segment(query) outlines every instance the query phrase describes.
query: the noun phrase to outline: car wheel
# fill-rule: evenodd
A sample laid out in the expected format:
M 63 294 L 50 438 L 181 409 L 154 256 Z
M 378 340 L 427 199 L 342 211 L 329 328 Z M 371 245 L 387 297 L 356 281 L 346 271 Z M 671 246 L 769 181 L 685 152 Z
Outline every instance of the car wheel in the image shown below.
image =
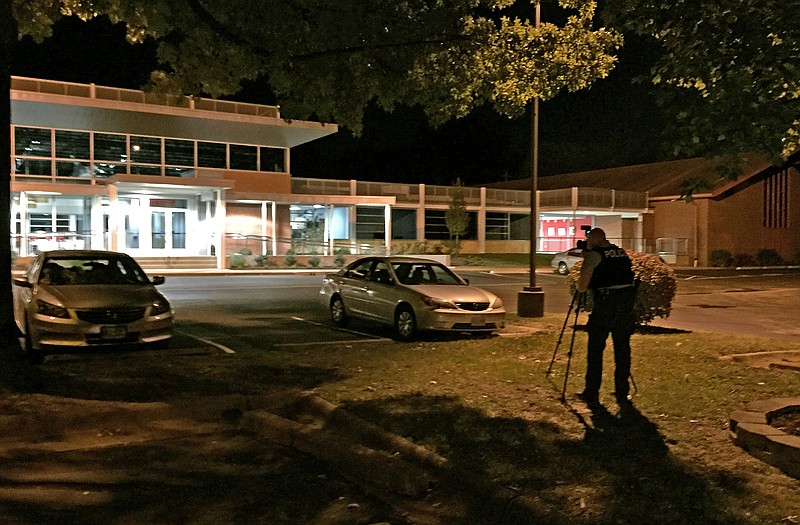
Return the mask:
M 395 329 L 398 339 L 402 341 L 411 341 L 415 336 L 417 331 L 416 320 L 413 310 L 408 306 L 402 306 L 397 309 L 395 316 Z
M 336 295 L 331 301 L 330 306 L 330 313 L 332 321 L 338 326 L 343 327 L 348 325 L 350 319 L 346 312 L 345 306 L 340 296 Z
M 25 323 L 24 344 L 25 355 L 31 364 L 42 364 L 44 360 L 44 353 L 34 348 L 29 326 L 28 322 L 26 317 Z
M 558 265 L 558 273 L 561 275 L 567 275 L 569 272 L 569 270 L 566 263 L 562 261 Z

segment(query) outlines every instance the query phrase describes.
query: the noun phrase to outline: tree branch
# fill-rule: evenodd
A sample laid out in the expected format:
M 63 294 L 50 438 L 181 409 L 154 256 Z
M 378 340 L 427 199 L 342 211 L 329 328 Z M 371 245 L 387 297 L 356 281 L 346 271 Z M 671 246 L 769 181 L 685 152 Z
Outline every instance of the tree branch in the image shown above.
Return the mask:
M 337 48 L 290 55 L 293 60 L 310 60 L 332 56 L 351 54 L 372 50 L 391 49 L 396 49 L 419 46 L 427 46 L 468 40 L 464 35 L 443 35 L 438 38 L 355 46 Z M 209 11 L 205 9 L 199 0 L 185 0 L 191 10 L 200 20 L 221 37 L 233 44 L 247 48 L 256 55 L 266 58 L 270 58 L 274 55 L 273 51 L 259 46 L 235 32 L 215 18 Z

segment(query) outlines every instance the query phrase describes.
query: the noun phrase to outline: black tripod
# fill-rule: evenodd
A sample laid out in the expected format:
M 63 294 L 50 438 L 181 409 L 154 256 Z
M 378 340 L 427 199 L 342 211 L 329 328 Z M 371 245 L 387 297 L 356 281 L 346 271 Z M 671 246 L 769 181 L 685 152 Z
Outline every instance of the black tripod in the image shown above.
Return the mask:
M 549 377 L 552 371 L 553 365 L 557 355 L 558 349 L 561 344 L 566 327 L 573 308 L 575 312 L 572 335 L 569 350 L 567 356 L 567 363 L 562 391 L 561 398 L 562 403 L 566 401 L 566 390 L 570 367 L 573 353 L 578 316 L 581 308 L 581 303 L 585 301 L 585 294 L 576 290 L 574 294 L 557 341 L 552 358 L 545 376 Z

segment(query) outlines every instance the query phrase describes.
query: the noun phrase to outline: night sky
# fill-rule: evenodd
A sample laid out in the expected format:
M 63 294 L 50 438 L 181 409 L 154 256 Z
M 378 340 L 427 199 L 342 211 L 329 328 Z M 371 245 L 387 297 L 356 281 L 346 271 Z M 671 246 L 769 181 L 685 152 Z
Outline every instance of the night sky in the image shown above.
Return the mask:
M 365 111 L 365 128 L 361 137 L 354 137 L 343 127 L 338 134 L 292 149 L 292 175 L 302 177 L 439 184 L 452 184 L 458 176 L 465 184 L 480 184 L 530 176 L 530 116 L 512 120 L 485 107 L 466 117 L 432 130 L 419 109 L 403 107 L 389 114 L 370 106 Z M 648 84 L 632 82 L 634 78 L 646 73 L 651 52 L 642 44 L 626 35 L 626 46 L 620 53 L 620 63 L 608 78 L 581 92 L 562 94 L 540 105 L 539 172 L 541 176 L 657 161 L 668 158 L 661 135 L 664 119 L 659 113 Z M 150 72 L 156 66 L 154 42 L 131 46 L 124 38 L 124 25 L 112 25 L 105 17 L 86 22 L 66 17 L 55 25 L 53 37 L 39 45 L 26 36 L 17 44 L 12 69 L 14 75 L 137 89 L 146 83 Z M 268 89 L 251 83 L 237 98 L 249 102 L 276 104 Z

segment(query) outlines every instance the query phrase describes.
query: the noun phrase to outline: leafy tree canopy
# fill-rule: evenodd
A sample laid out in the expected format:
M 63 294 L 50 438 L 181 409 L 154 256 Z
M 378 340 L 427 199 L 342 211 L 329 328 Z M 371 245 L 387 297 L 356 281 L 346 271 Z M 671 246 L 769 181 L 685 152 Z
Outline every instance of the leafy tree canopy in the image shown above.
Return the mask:
M 595 0 L 560 0 L 565 24 L 542 23 L 537 27 L 532 19 L 533 5 L 526 5 L 529 18 L 508 16 L 515 0 L 295 0 L 273 1 L 239 0 L 12 0 L 19 32 L 40 39 L 48 36 L 53 23 L 61 16 L 76 15 L 86 20 L 101 14 L 126 24 L 131 42 L 154 37 L 159 43 L 158 57 L 163 67 L 151 75 L 151 88 L 173 94 L 222 96 L 237 93 L 243 80 L 264 79 L 275 93 L 285 113 L 296 118 L 314 118 L 335 121 L 358 133 L 361 129 L 364 106 L 374 101 L 389 112 L 398 104 L 421 107 L 434 125 L 469 114 L 473 108 L 489 103 L 506 116 L 519 116 L 532 98 L 551 99 L 559 90 L 579 90 L 608 75 L 616 61 L 612 53 L 622 44 L 618 32 L 593 26 Z
M 652 37 L 665 52 L 652 69 L 651 81 L 669 88 L 662 91 L 663 102 L 673 108 L 676 116 L 676 128 L 673 133 L 677 139 L 675 153 L 690 156 L 736 155 L 742 152 L 760 152 L 777 162 L 800 148 L 800 64 L 796 61 L 800 53 L 800 0 L 617 0 L 608 4 L 603 17 L 612 27 Z

